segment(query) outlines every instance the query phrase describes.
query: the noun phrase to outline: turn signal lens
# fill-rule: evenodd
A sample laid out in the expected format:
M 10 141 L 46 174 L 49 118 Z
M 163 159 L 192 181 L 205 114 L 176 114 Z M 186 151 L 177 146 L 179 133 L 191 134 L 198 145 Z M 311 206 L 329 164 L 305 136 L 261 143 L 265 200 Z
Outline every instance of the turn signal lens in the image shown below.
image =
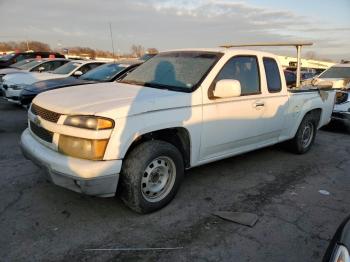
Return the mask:
M 91 160 L 102 160 L 108 143 L 108 139 L 98 140 L 93 140 L 63 135 L 60 135 L 58 148 L 59 152 L 63 153 L 63 154 L 78 158 L 86 159 Z
M 101 117 L 89 116 L 68 116 L 64 123 L 64 125 L 65 125 L 82 128 L 94 130 L 99 130 L 110 129 L 114 127 L 114 121 L 111 119 Z

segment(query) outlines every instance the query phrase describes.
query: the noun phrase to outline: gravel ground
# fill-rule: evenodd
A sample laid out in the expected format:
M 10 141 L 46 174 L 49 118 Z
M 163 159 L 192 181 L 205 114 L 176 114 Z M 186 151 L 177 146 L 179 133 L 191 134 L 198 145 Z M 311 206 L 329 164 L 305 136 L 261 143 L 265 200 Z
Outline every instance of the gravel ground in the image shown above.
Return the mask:
M 338 225 L 350 212 L 350 135 L 340 128 L 333 128 L 320 131 L 312 150 L 305 155 L 293 155 L 280 146 L 275 146 L 203 166 L 188 171 L 185 180 L 176 197 L 166 208 L 149 215 L 139 215 L 129 210 L 116 198 L 104 199 L 84 196 L 58 187 L 47 182 L 43 172 L 22 156 L 18 143 L 21 132 L 26 128 L 26 115 L 25 110 L 1 100 L 0 105 L 0 200 L 0 261 L 225 261 L 320 261 L 332 236 Z M 243 226 L 214 217 L 212 212 L 219 211 L 243 211 L 255 213 L 259 216 L 259 220 L 253 228 Z M 170 250 L 155 250 L 93 251 L 87 249 L 113 249 L 116 248 L 177 248 Z M 329 195 L 320 194 L 319 190 L 327 190 Z

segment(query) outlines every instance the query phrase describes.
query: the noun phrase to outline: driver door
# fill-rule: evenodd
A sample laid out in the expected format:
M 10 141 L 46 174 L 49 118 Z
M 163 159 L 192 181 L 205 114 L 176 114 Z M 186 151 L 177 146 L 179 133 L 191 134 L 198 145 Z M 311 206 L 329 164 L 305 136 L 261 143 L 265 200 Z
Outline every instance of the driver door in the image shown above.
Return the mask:
M 229 60 L 223 67 L 209 89 L 208 95 L 209 99 L 202 99 L 207 102 L 203 105 L 203 119 L 201 143 L 200 158 L 203 161 L 222 157 L 245 151 L 254 145 L 264 141 L 263 132 L 262 116 L 264 112 L 264 102 L 262 98 L 259 68 L 258 60 L 256 56 L 235 56 Z M 222 98 L 214 97 L 213 91 L 217 82 L 223 79 L 234 79 L 239 81 L 241 85 L 241 97 Z

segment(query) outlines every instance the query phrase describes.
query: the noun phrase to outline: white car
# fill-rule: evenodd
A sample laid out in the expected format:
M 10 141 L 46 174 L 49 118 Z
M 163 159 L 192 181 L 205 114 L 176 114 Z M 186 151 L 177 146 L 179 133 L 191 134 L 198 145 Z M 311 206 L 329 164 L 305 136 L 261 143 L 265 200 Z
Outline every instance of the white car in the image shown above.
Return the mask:
M 342 64 L 338 64 L 331 67 L 318 76 L 314 81 L 319 84 L 325 81 L 332 83 L 332 88 L 337 89 L 336 100 L 332 116 L 332 120 L 343 123 L 350 132 L 350 63 L 344 63 Z
M 14 73 L 6 75 L 2 79 L 2 89 L 4 96 L 9 102 L 18 103 L 19 97 L 21 91 L 25 86 L 30 85 L 36 82 L 44 80 L 52 79 L 65 78 L 71 76 L 78 77 L 93 69 L 105 63 L 100 61 L 86 60 L 78 60 L 69 62 L 51 72 L 46 72 L 40 73 L 36 72 L 24 73 Z
M 332 115 L 332 120 L 335 121 L 343 123 L 349 133 L 350 131 L 350 82 L 344 89 L 344 90 L 337 91 L 335 104 Z
M 39 72 L 52 71 L 65 64 L 69 62 L 70 60 L 62 58 L 54 58 L 50 59 L 49 58 L 45 59 L 37 59 L 23 60 L 10 66 L 10 67 L 2 69 L 0 69 L 0 81 L 5 75 L 15 73 L 37 72 Z
M 118 190 L 123 201 L 135 211 L 145 213 L 154 211 L 166 205 L 175 195 L 187 169 L 278 143 L 288 141 L 290 148 L 297 153 L 305 153 L 311 148 L 318 129 L 330 121 L 335 95 L 335 91 L 307 90 L 287 90 L 283 70 L 274 54 L 247 50 L 216 48 L 212 49 L 192 49 L 163 52 L 138 67 L 119 82 L 76 86 L 42 93 L 35 98 L 28 113 L 28 127 L 21 136 L 21 147 L 24 155 L 46 169 L 48 176 L 54 184 L 85 194 L 106 197 L 114 196 Z

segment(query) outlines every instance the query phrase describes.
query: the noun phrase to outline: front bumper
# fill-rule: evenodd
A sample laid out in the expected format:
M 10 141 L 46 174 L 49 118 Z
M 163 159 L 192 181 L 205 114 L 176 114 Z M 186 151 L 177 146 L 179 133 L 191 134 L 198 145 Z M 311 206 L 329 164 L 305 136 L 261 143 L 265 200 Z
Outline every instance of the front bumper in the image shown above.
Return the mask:
M 73 158 L 59 153 L 48 148 L 40 143 L 33 137 L 28 129 L 26 129 L 21 136 L 21 148 L 25 157 L 31 160 L 40 167 L 46 170 L 48 177 L 54 184 L 80 193 L 102 197 L 110 197 L 115 195 L 122 164 L 122 160 L 100 161 L 96 161 Z
M 19 97 L 22 90 L 21 89 L 19 90 L 15 90 L 11 88 L 8 88 L 4 90 L 4 95 L 6 99 L 10 102 L 17 103 L 17 104 L 21 103 L 19 101 Z

